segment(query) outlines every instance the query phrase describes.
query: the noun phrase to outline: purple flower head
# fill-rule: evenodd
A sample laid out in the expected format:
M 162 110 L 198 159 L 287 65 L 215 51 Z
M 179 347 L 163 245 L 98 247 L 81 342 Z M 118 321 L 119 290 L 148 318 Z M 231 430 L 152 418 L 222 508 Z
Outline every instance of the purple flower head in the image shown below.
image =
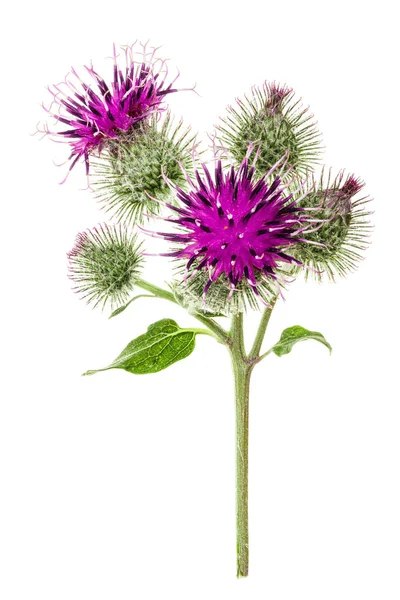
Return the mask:
M 286 186 L 282 186 L 280 176 L 276 176 L 272 184 L 268 185 L 265 180 L 271 173 L 260 179 L 254 177 L 254 166 L 250 166 L 247 157 L 237 170 L 233 167 L 224 173 L 219 161 L 213 178 L 204 164 L 202 173 L 195 171 L 196 181 L 188 180 L 192 190 L 186 193 L 177 187 L 176 193 L 181 206 L 167 206 L 178 215 L 176 219 L 166 219 L 183 229 L 183 233 L 157 233 L 180 248 L 164 255 L 185 259 L 187 274 L 194 276 L 200 272 L 206 273 L 203 297 L 205 302 L 207 291 L 217 281 L 224 281 L 229 291 L 228 300 L 235 291 L 248 287 L 264 300 L 262 290 L 264 282 L 277 284 L 280 263 L 300 263 L 286 251 L 300 240 L 305 241 L 301 234 L 306 228 L 305 224 L 308 220 L 304 211 L 290 195 L 286 196 L 284 192 Z
M 113 79 L 109 85 L 92 67 L 85 66 L 86 72 L 92 79 L 92 86 L 83 81 L 73 68 L 62 83 L 48 88 L 54 99 L 49 109 L 44 109 L 63 126 L 62 131 L 50 131 L 46 126 L 45 133 L 61 138 L 71 146 L 70 171 L 80 158 L 84 158 L 87 174 L 89 170 L 89 156 L 94 151 L 101 152 L 109 140 L 125 136 L 135 130 L 140 122 L 163 109 L 164 98 L 167 94 L 178 91 L 173 86 L 175 80 L 167 85 L 166 80 L 168 72 L 165 61 L 155 58 L 155 49 L 147 53 L 145 45 L 139 56 L 139 60 L 135 59 L 134 45 L 122 47 L 125 57 L 125 68 L 118 66 L 115 45 L 113 57 L 114 62 Z

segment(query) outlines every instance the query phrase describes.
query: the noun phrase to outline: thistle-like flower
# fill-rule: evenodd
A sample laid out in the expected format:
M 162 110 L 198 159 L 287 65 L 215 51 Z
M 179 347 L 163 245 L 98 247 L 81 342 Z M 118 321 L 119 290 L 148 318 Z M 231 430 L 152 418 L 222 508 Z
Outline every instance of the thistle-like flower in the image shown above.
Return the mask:
M 108 300 L 113 305 L 124 303 L 129 296 L 140 273 L 142 260 L 140 246 L 137 242 L 136 236 L 128 232 L 126 228 L 121 225 L 112 225 L 102 224 L 92 230 L 88 230 L 78 234 L 73 249 L 68 253 L 69 265 L 69 276 L 76 284 L 74 291 L 78 292 L 89 303 L 94 302 L 95 307 L 100 305 L 103 309 Z
M 110 144 L 109 151 L 103 154 L 100 160 L 93 162 L 93 186 L 104 209 L 118 219 L 127 222 L 141 222 L 146 214 L 153 215 L 158 214 L 163 202 L 173 197 L 166 178 L 175 185 L 185 187 L 186 179 L 181 167 L 189 174 L 193 172 L 195 150 L 197 146 L 196 137 L 190 133 L 190 128 L 184 129 L 181 121 L 177 125 L 173 124 L 168 113 L 161 125 L 154 116 L 144 128 L 141 124 L 138 130 L 140 134 L 131 143 L 119 144 Z
M 313 273 L 320 280 L 325 273 L 333 282 L 336 275 L 345 276 L 349 271 L 353 271 L 359 261 L 363 258 L 360 252 L 366 249 L 368 242 L 368 237 L 372 227 L 368 221 L 368 216 L 372 213 L 365 208 L 371 199 L 367 196 L 359 197 L 359 192 L 363 189 L 364 183 L 353 175 L 345 176 L 343 170 L 332 180 L 330 170 L 327 176 L 323 171 L 318 182 L 312 177 L 308 184 L 309 192 L 300 202 L 302 207 L 311 210 L 314 217 L 322 221 L 321 225 L 308 234 L 307 238 L 315 244 L 307 244 L 301 243 L 297 245 L 294 254 L 308 268 L 305 272 L 306 279 Z
M 254 145 L 258 150 L 259 155 L 256 166 L 257 175 L 261 176 L 271 169 L 283 154 L 288 153 L 288 162 L 292 167 L 293 173 L 304 174 L 318 159 L 320 148 L 320 136 L 315 124 L 312 120 L 313 115 L 309 113 L 307 108 L 303 108 L 299 99 L 295 99 L 293 90 L 284 85 L 265 82 L 262 87 L 253 87 L 250 96 L 245 96 L 244 100 L 236 99 L 237 107 L 228 106 L 228 115 L 221 119 L 222 123 L 216 126 L 217 132 L 214 143 L 217 153 L 233 160 L 236 165 L 240 165 L 246 154 L 250 144 Z
M 242 310 L 246 299 L 251 298 L 250 303 L 257 306 L 256 297 L 267 303 L 273 293 L 278 293 L 280 279 L 285 275 L 284 265 L 300 263 L 290 254 L 291 248 L 301 241 L 306 241 L 303 235 L 309 225 L 306 213 L 290 195 L 285 195 L 280 176 L 276 175 L 272 184 L 268 185 L 266 180 L 272 173 L 268 173 L 260 179 L 254 177 L 254 166 L 249 166 L 247 157 L 236 171 L 234 167 L 224 173 L 220 161 L 217 166 L 214 179 L 204 164 L 202 173 L 195 171 L 196 183 L 189 178 L 190 191 L 186 193 L 181 188 L 176 188 L 177 197 L 180 202 L 180 206 L 167 205 L 178 217 L 166 219 L 183 229 L 182 233 L 156 233 L 178 247 L 171 252 L 164 255 L 186 260 L 186 271 L 184 279 L 190 292 L 195 295 L 201 290 L 204 306 L 210 310 L 221 309 L 225 306 L 225 311 Z M 211 306 L 206 302 L 211 291 Z M 214 303 L 215 296 L 219 296 L 220 302 Z
M 114 60 L 113 79 L 110 85 L 94 70 L 93 66 L 85 67 L 87 73 L 95 83 L 91 86 L 84 82 L 73 68 L 62 83 L 48 88 L 54 99 L 47 111 L 59 123 L 68 127 L 60 131 L 52 131 L 46 124 L 44 132 L 69 143 L 71 150 L 70 157 L 70 170 L 82 156 L 86 164 L 86 171 L 89 172 L 89 157 L 94 151 L 101 152 L 110 140 L 128 136 L 134 132 L 137 125 L 150 116 L 163 110 L 163 102 L 166 95 L 178 91 L 173 86 L 175 80 L 167 85 L 166 80 L 168 72 L 165 61 L 155 58 L 155 49 L 147 53 L 145 45 L 137 60 L 134 46 L 122 47 L 125 57 L 125 67 L 123 71 L 118 65 L 116 51 L 114 46 Z

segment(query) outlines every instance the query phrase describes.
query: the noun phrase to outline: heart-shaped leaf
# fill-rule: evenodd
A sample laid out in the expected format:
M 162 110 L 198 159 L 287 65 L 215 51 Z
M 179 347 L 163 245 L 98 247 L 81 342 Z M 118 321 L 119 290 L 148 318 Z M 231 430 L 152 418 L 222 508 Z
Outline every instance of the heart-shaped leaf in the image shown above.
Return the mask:
M 290 353 L 294 345 L 299 342 L 309 340 L 315 340 L 321 343 L 327 347 L 331 354 L 332 348 L 325 338 L 321 333 L 308 330 L 303 327 L 297 325 L 288 328 L 283 331 L 279 341 L 271 349 L 278 357 Z
M 91 375 L 98 372 L 116 368 L 123 369 L 131 373 L 138 374 L 145 374 L 158 372 L 168 367 L 174 363 L 190 355 L 195 346 L 195 336 L 201 330 L 191 329 L 181 329 L 173 319 L 163 319 L 149 326 L 147 332 L 131 341 L 116 359 L 109 366 L 102 369 L 88 371 L 83 375 Z

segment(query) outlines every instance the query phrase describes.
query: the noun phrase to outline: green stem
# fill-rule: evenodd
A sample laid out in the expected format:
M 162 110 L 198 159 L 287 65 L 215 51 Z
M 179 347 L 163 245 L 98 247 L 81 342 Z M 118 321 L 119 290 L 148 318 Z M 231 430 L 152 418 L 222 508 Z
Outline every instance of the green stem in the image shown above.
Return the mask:
M 249 399 L 250 379 L 253 366 L 249 362 L 246 356 L 243 333 L 243 316 L 241 313 L 232 317 L 232 327 L 231 331 L 233 342 L 231 353 L 234 376 L 236 417 L 236 520 L 237 578 L 248 576 L 249 560 L 248 500 L 248 452 L 249 430 Z
M 256 359 L 255 360 L 255 364 L 258 364 L 260 362 L 270 354 L 271 354 L 272 350 L 272 348 L 270 349 L 261 355 Z
M 249 397 L 251 373 L 254 367 L 269 351 L 265 355 L 259 356 L 265 334 L 277 297 L 275 297 L 268 308 L 264 312 L 251 351 L 247 357 L 245 348 L 243 326 L 243 312 L 232 317 L 231 329 L 229 333 L 219 325 L 214 319 L 204 316 L 199 313 L 192 315 L 208 329 L 196 331 L 214 336 L 230 350 L 234 377 L 236 417 L 236 528 L 237 550 L 237 578 L 247 577 L 249 568 L 249 538 L 248 515 L 248 460 L 249 438 Z M 165 299 L 178 305 L 173 293 L 143 280 L 137 280 L 136 285 L 158 297 Z
M 218 339 L 214 333 L 208 329 L 192 328 L 180 328 L 180 331 L 187 331 L 195 333 L 195 334 L 206 335 L 218 340 Z
M 199 313 L 192 315 L 199 321 L 209 329 L 220 342 L 228 346 L 231 346 L 231 338 L 228 332 L 217 323 L 214 319 L 206 317 Z M 175 304 L 179 305 L 175 298 L 174 294 L 171 292 L 141 279 L 136 281 L 136 285 L 160 298 L 165 299 Z
M 136 280 L 136 285 L 160 298 L 162 298 L 172 302 L 178 304 L 175 299 L 173 293 L 169 291 L 141 279 Z
M 266 308 L 262 316 L 256 336 L 254 342 L 253 346 L 249 354 L 249 359 L 252 361 L 257 361 L 262 345 L 270 318 L 274 307 L 277 300 L 278 296 L 276 296 L 271 300 L 270 307 Z
M 231 335 L 232 343 L 231 354 L 234 377 L 236 418 L 236 530 L 237 552 L 237 578 L 247 577 L 249 568 L 249 538 L 248 515 L 248 459 L 249 437 L 249 403 L 250 383 L 253 367 L 261 360 L 260 352 L 266 331 L 277 297 L 275 297 L 268 308 L 264 311 L 251 351 L 247 357 L 245 348 L 243 326 L 243 313 L 232 316 Z

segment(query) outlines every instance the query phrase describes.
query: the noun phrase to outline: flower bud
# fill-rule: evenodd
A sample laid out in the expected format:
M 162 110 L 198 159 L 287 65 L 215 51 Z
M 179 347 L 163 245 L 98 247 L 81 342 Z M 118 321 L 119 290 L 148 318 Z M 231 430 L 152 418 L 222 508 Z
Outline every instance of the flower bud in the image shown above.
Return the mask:
M 108 154 L 94 164 L 94 175 L 93 186 L 104 209 L 111 212 L 114 217 L 125 222 L 141 222 L 146 215 L 158 214 L 163 202 L 173 198 L 168 182 L 183 188 L 187 187 L 186 178 L 180 164 L 189 175 L 193 170 L 193 153 L 196 147 L 195 136 L 190 134 L 190 129 L 182 130 L 182 122 L 174 126 L 168 114 L 161 127 L 155 118 L 149 124 L 139 128 L 135 137 L 110 146 Z
M 294 173 L 303 174 L 318 161 L 320 149 L 320 136 L 310 113 L 307 109 L 302 107 L 300 101 L 295 99 L 293 91 L 286 86 L 280 86 L 274 82 L 270 83 L 265 82 L 261 88 L 253 86 L 250 96 L 245 96 L 244 100 L 237 99 L 237 107 L 228 106 L 228 114 L 217 127 L 216 144 L 217 151 L 224 156 L 228 157 L 238 166 L 245 157 L 250 144 L 258 150 L 257 175 L 262 176 L 270 170 L 284 154 L 288 154 L 288 164 Z
M 142 260 L 140 246 L 137 242 L 136 235 L 131 234 L 121 225 L 114 225 L 102 224 L 97 227 L 78 234 L 73 249 L 68 253 L 69 265 L 69 276 L 76 284 L 74 291 L 78 292 L 89 303 L 94 302 L 95 307 L 100 305 L 103 309 L 108 300 L 114 306 L 126 302 L 139 276 Z
M 354 270 L 357 264 L 362 258 L 360 252 L 366 249 L 371 228 L 367 218 L 372 213 L 366 210 L 366 204 L 371 200 L 367 196 L 356 198 L 365 184 L 352 175 L 348 175 L 344 180 L 344 174 L 342 170 L 332 181 L 330 171 L 326 178 L 323 171 L 319 183 L 312 178 L 309 182 L 310 191 L 299 204 L 310 214 L 310 220 L 315 222 L 305 233 L 308 243 L 301 243 L 296 246 L 294 254 L 307 269 L 305 273 L 306 278 L 313 273 L 319 280 L 325 272 L 329 279 L 334 280 L 336 275 L 344 276 L 349 272 Z

